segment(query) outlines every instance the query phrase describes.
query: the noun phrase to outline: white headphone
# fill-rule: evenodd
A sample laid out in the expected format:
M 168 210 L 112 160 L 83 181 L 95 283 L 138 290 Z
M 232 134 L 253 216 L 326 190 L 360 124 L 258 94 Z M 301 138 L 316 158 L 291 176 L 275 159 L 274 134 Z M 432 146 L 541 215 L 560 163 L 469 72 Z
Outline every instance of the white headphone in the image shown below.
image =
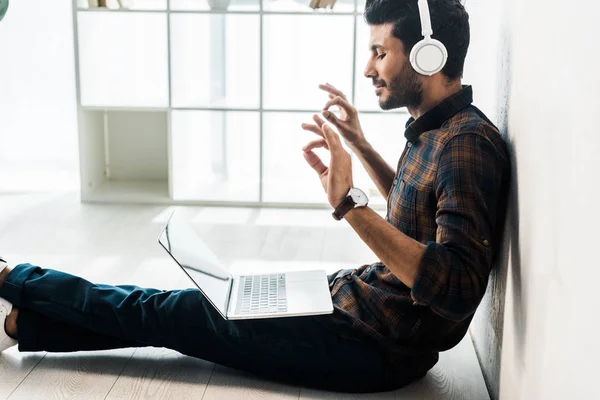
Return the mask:
M 433 33 L 429 8 L 427 0 L 418 0 L 418 5 L 421 19 L 422 33 L 424 39 L 417 43 L 412 49 L 410 55 L 410 61 L 415 71 L 422 75 L 430 76 L 441 71 L 444 67 L 447 61 L 448 55 L 446 47 L 439 41 L 431 38 Z

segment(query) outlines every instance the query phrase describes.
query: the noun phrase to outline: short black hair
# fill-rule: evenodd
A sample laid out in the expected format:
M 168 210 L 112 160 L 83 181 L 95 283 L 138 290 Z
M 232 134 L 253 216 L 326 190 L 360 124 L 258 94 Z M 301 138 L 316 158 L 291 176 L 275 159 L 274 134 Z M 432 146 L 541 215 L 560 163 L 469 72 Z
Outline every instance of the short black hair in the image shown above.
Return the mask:
M 434 33 L 432 37 L 442 42 L 448 50 L 448 61 L 441 73 L 451 80 L 462 78 L 464 64 L 470 41 L 469 15 L 459 0 L 428 0 Z M 368 25 L 380 25 L 393 22 L 393 35 L 402 41 L 407 57 L 415 44 L 423 39 L 418 4 L 418 0 L 366 0 L 364 19 Z

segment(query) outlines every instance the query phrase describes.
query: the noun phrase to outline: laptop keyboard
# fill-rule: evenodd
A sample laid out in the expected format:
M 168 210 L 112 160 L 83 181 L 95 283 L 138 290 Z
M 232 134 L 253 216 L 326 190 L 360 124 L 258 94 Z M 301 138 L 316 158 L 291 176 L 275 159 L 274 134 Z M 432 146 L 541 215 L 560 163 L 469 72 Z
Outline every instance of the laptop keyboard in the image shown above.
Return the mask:
M 240 279 L 236 314 L 241 315 L 261 314 L 282 313 L 287 311 L 287 302 L 285 274 L 268 274 L 264 275 L 241 276 Z

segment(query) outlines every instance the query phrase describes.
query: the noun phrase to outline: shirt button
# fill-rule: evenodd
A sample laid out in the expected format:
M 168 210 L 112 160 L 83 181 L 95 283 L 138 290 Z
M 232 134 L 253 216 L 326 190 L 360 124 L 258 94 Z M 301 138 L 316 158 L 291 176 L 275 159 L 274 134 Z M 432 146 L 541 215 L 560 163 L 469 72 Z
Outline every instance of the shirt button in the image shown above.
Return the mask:
M 346 280 L 350 280 L 348 281 L 352 280 L 352 274 L 349 274 L 345 276 Z
M 411 143 L 413 142 L 408 142 L 407 145 L 410 149 L 411 148 L 413 144 Z
M 489 242 L 486 238 L 486 240 L 483 240 L 483 245 L 487 247 L 491 244 Z
M 398 180 L 396 177 L 393 181 L 393 183 L 395 186 L 398 182 Z

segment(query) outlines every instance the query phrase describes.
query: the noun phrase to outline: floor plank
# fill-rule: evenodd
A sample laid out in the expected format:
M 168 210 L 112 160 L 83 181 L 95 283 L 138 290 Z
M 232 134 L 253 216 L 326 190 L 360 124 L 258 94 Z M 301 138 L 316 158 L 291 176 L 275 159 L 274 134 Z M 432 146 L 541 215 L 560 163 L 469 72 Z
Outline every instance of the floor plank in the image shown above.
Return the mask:
M 120 349 L 111 351 L 93 352 L 47 354 L 42 360 L 12 394 L 8 399 L 13 400 L 21 399 L 29 400 L 55 398 L 64 399 L 81 399 L 92 400 L 105 398 L 117 380 L 135 349 Z
M 204 394 L 215 364 L 182 355 L 174 351 L 162 348 L 144 348 L 137 350 L 108 395 L 107 400 L 154 399 L 201 399 Z
M 469 333 L 456 347 L 448 351 L 440 353 L 440 359 L 437 365 L 432 368 L 424 378 L 396 392 L 395 400 L 462 400 L 466 399 L 483 400 L 490 400 Z
M 300 388 L 260 379 L 245 373 L 225 367 L 217 365 L 214 371 L 204 396 L 201 400 L 228 400 L 232 399 L 249 400 L 272 400 L 299 399 Z
M 5 351 L 0 354 L 0 399 L 5 399 L 17 388 L 36 366 L 40 361 L 44 357 L 45 353 L 19 353 L 16 346 Z
M 362 394 L 340 393 L 321 391 L 309 389 L 303 389 L 301 393 L 300 400 L 394 400 L 394 392 L 386 392 L 367 394 Z
M 336 393 L 306 389 L 302 389 L 300 400 L 324 400 L 328 399 L 355 400 L 379 399 L 384 400 L 463 400 L 467 399 L 480 400 L 488 400 L 489 398 L 469 334 L 465 338 L 454 348 L 449 351 L 441 353 L 439 363 L 422 379 L 396 391 L 361 395 Z

